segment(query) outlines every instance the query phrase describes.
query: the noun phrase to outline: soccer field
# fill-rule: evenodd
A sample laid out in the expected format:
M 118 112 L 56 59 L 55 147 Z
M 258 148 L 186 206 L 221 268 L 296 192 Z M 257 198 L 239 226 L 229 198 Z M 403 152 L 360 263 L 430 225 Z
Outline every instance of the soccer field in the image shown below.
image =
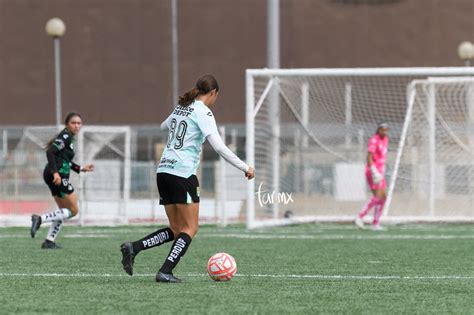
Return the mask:
M 126 240 L 135 240 L 153 231 L 157 227 L 147 226 L 126 226 L 107 228 L 66 226 L 58 242 L 64 247 L 59 250 L 41 250 L 40 245 L 46 232 L 45 226 L 39 231 L 36 239 L 31 239 L 27 228 L 0 228 L 1 249 L 0 292 L 1 306 L 0 313 L 136 313 L 167 313 L 171 314 L 206 313 L 278 314 L 287 313 L 437 313 L 474 314 L 474 225 L 410 225 L 394 226 L 383 232 L 356 229 L 351 225 L 312 224 L 308 225 L 269 229 L 249 232 L 239 225 L 221 229 L 211 226 L 203 226 L 174 274 L 185 281 L 179 284 L 155 283 L 154 276 L 169 250 L 171 243 L 141 253 L 135 260 L 135 275 L 131 277 L 123 273 L 119 245 Z M 214 282 L 206 275 L 206 262 L 211 255 L 222 250 L 236 257 L 239 271 L 231 282 Z

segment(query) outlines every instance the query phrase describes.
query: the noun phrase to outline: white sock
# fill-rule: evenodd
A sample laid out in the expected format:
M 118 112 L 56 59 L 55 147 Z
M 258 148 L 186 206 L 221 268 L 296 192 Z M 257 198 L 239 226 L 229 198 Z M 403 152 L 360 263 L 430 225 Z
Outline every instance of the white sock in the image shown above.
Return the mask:
M 58 220 L 63 221 L 68 219 L 73 216 L 72 215 L 71 211 L 69 209 L 65 208 L 61 208 L 49 213 L 45 214 L 41 216 L 42 221 L 40 222 L 45 223 Z
M 56 221 L 52 221 L 52 224 L 50 225 L 46 239 L 52 242 L 54 242 L 61 228 L 63 222 L 58 220 Z

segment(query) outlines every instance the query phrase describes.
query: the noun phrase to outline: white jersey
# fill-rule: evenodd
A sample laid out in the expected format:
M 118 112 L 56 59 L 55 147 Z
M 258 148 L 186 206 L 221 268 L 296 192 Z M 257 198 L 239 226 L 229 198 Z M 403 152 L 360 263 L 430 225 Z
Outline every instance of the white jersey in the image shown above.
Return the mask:
M 197 100 L 186 107 L 181 106 L 177 106 L 165 122 L 169 130 L 167 146 L 166 146 L 162 155 L 157 169 L 157 173 L 167 173 L 186 178 L 195 174 L 200 161 L 200 157 L 202 145 L 208 135 L 214 134 L 218 134 L 218 131 L 215 119 L 210 109 L 202 102 Z

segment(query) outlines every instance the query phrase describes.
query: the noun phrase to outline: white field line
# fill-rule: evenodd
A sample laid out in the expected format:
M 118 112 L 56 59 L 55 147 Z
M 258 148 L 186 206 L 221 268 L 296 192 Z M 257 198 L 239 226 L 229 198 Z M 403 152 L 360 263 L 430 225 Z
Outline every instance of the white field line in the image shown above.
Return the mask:
M 287 279 L 291 278 L 298 279 L 309 279 L 332 280 L 474 280 L 474 276 L 444 275 L 446 276 L 412 276 L 390 275 L 383 276 L 375 275 L 312 275 L 282 274 L 236 274 L 236 277 L 275 278 Z M 130 276 L 123 274 L 110 274 L 106 273 L 102 274 L 95 274 L 73 273 L 69 274 L 63 273 L 0 273 L 0 277 L 47 277 L 58 278 L 62 277 L 67 278 L 130 278 Z M 182 275 L 186 277 L 207 277 L 207 274 L 190 273 Z M 132 277 L 154 277 L 156 274 L 137 274 Z
M 355 233 L 368 232 L 372 232 L 369 226 L 363 231 L 354 226 L 345 226 L 347 227 L 333 228 L 295 229 L 280 228 L 256 230 L 249 231 L 244 229 L 240 229 L 224 228 L 220 230 L 215 230 L 203 229 L 199 230 L 199 235 L 229 234 L 236 235 L 234 234 L 253 235 L 272 235 L 276 234 L 289 235 L 304 235 L 329 234 L 332 230 L 335 233 L 342 231 L 351 231 Z M 424 232 L 427 233 L 444 234 L 463 233 L 467 232 L 470 234 L 474 234 L 474 225 L 464 228 L 421 228 L 399 227 L 392 229 L 389 226 L 386 232 L 399 233 L 399 234 Z M 148 233 L 156 229 L 156 227 L 151 227 L 148 229 L 140 229 L 136 230 L 132 229 L 114 230 L 109 231 L 105 230 L 95 230 L 91 231 L 85 230 L 80 231 L 75 231 L 76 234 L 92 234 L 96 233 L 101 234 L 131 234 Z M 378 230 L 374 233 L 380 233 Z
M 98 234 L 93 233 L 89 233 L 71 234 L 66 234 L 65 232 L 64 237 L 67 238 L 108 238 L 112 236 L 111 234 L 106 235 L 104 234 L 96 233 Z
M 69 238 L 109 238 L 114 235 L 94 234 L 95 233 L 87 234 L 69 234 L 63 233 L 66 234 L 60 237 Z M 32 238 L 28 235 L 24 234 L 0 234 L 0 239 L 5 238 Z M 40 238 L 41 240 L 41 237 L 37 237 Z
M 367 232 L 373 234 L 365 234 L 362 232 L 360 233 L 351 235 L 331 234 L 322 235 L 322 234 L 311 235 L 285 234 L 280 233 L 276 234 L 252 234 L 230 233 L 206 233 L 198 234 L 197 237 L 208 238 L 223 238 L 246 239 L 272 239 L 305 240 L 449 240 L 474 239 L 474 234 L 470 235 L 457 235 L 441 234 L 437 235 L 431 234 L 402 234 L 398 235 L 382 234 L 374 234 L 380 232 Z M 97 234 L 92 232 L 90 233 L 70 234 L 64 233 L 64 238 L 108 238 L 121 236 L 121 234 Z M 5 238 L 30 238 L 30 236 L 26 234 L 0 234 L 0 239 Z
M 200 229 L 199 234 L 229 233 L 238 234 L 236 233 L 249 234 L 247 233 L 256 234 L 303 234 L 312 233 L 317 234 L 326 233 L 330 231 L 359 231 L 354 225 L 319 226 L 315 225 L 314 228 L 300 228 L 296 227 L 295 229 L 284 227 L 252 230 L 251 232 L 244 229 L 236 229 L 231 227 L 219 229 L 210 229 L 204 228 Z M 130 233 L 135 234 L 146 233 L 155 230 L 159 227 L 163 227 L 165 225 L 161 225 L 145 227 L 140 226 L 127 228 L 96 229 L 92 229 L 88 227 L 83 228 L 79 228 L 76 226 L 66 225 L 67 230 L 72 226 L 75 230 L 74 234 L 126 234 Z M 392 228 L 387 225 L 388 231 L 393 231 L 401 233 L 404 233 L 408 231 L 415 232 L 451 233 L 456 232 L 474 232 L 474 225 L 462 227 L 442 227 L 436 226 L 432 227 L 428 226 L 397 226 Z M 4 227 L 0 227 L 0 232 L 4 229 L 9 229 Z M 367 225 L 367 230 L 370 230 L 369 225 Z
M 329 231 L 346 231 L 348 230 L 359 231 L 354 225 L 314 225 L 314 227 L 302 228 L 296 228 L 294 229 L 286 227 L 253 230 L 249 232 L 244 229 L 236 229 L 231 227 L 220 229 L 208 229 L 204 228 L 199 231 L 199 235 L 220 233 L 243 234 L 264 235 L 279 234 L 291 235 L 308 234 L 317 234 L 326 233 Z M 388 227 L 389 231 L 394 231 L 401 233 L 408 231 L 415 232 L 451 233 L 456 232 L 474 232 L 474 224 L 460 228 L 455 226 L 451 227 L 444 227 L 424 225 L 408 225 L 404 226 L 400 225 L 392 230 Z M 115 235 L 131 233 L 133 234 L 148 233 L 156 229 L 159 226 L 135 226 L 137 227 L 104 229 L 100 228 L 92 229 L 88 227 L 82 228 L 75 231 L 74 234 L 88 234 L 86 235 L 96 234 L 109 235 L 107 234 Z M 70 228 L 67 224 L 65 228 Z M 0 226 L 0 231 L 3 229 Z

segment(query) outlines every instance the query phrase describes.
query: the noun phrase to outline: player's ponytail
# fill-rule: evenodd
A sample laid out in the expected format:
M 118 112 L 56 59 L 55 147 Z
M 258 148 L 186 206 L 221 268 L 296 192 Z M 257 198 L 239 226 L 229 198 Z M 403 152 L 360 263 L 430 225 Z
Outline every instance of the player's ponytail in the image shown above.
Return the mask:
M 217 81 L 214 76 L 208 74 L 201 77 L 197 80 L 195 87 L 188 91 L 183 95 L 179 97 L 178 105 L 186 107 L 190 105 L 194 101 L 197 96 L 206 94 L 213 90 L 219 91 L 219 87 Z
M 195 87 L 194 87 L 183 95 L 179 97 L 179 99 L 178 104 L 185 107 L 191 104 L 194 100 L 199 94 L 199 89 Z

